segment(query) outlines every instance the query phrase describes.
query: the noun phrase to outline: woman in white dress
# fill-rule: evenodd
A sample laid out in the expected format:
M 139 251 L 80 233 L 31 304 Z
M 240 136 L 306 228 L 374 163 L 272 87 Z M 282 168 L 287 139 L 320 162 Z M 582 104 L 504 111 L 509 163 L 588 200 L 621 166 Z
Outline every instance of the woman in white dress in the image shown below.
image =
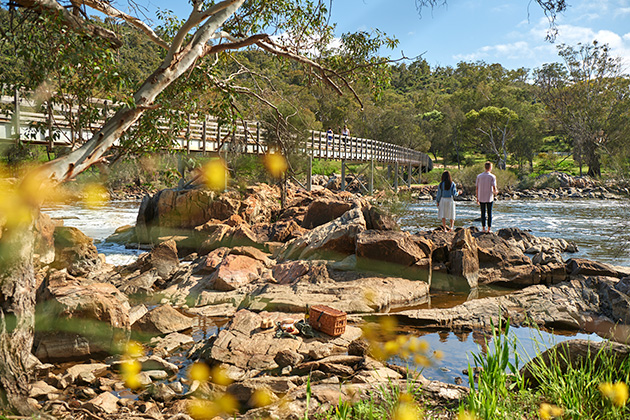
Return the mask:
M 454 226 L 454 221 L 456 217 L 455 203 L 454 199 L 458 194 L 455 183 L 453 181 L 449 171 L 444 171 L 439 185 L 436 197 L 436 203 L 438 207 L 438 217 L 442 222 L 442 228 L 445 230 L 452 230 Z M 446 219 L 450 219 L 450 227 L 446 227 Z

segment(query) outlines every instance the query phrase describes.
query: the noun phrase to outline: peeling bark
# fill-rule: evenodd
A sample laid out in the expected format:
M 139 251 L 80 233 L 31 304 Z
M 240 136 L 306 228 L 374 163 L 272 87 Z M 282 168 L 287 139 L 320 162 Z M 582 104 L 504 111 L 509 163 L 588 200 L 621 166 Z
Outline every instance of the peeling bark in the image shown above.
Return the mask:
M 33 264 L 34 237 L 33 230 L 33 223 L 12 227 L 4 230 L 0 243 L 0 356 L 0 412 L 7 414 L 11 408 L 23 415 L 29 415 L 37 412 L 28 404 L 24 394 L 29 391 L 30 375 L 25 365 L 30 357 L 33 341 L 36 286 Z

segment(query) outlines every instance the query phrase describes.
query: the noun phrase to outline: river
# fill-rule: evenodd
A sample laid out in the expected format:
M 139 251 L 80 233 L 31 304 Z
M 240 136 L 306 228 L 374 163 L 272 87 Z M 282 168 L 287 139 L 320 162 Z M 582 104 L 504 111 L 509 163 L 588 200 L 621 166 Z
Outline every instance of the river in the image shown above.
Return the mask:
M 493 231 L 503 228 L 517 227 L 524 230 L 529 230 L 536 236 L 558 238 L 573 241 L 579 246 L 579 253 L 565 255 L 591 259 L 616 265 L 630 266 L 630 200 L 591 200 L 508 200 L 495 202 L 493 206 Z M 404 229 L 413 232 L 420 230 L 433 229 L 441 224 L 437 219 L 437 208 L 433 201 L 410 202 L 400 223 Z M 474 220 L 480 217 L 479 208 L 475 202 L 457 201 L 456 206 L 457 218 L 454 226 L 469 226 L 474 225 L 481 229 L 480 222 Z
M 495 202 L 493 209 L 493 230 L 510 227 L 516 227 L 531 231 L 534 235 L 571 240 L 579 245 L 579 253 L 566 255 L 592 259 L 616 265 L 630 266 L 630 200 L 557 200 L 553 201 L 533 200 L 508 200 Z M 109 263 L 121 265 L 131 262 L 141 251 L 103 242 L 117 227 L 135 224 L 139 201 L 113 201 L 101 207 L 92 209 L 77 205 L 58 205 L 44 208 L 44 212 L 55 218 L 62 219 L 66 226 L 76 227 L 95 240 L 99 252 L 105 254 Z M 433 202 L 425 201 L 415 201 L 408 204 L 400 221 L 402 229 L 412 232 L 431 229 L 441 225 L 437 218 L 437 208 Z M 456 226 L 469 226 L 474 225 L 480 228 L 478 207 L 474 202 L 458 201 Z

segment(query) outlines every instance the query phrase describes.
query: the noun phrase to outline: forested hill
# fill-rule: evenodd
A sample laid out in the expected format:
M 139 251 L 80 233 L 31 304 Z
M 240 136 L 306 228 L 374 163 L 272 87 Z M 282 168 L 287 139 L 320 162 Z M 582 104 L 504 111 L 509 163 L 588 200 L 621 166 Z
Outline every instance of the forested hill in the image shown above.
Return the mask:
M 203 66 L 162 94 L 160 100 L 162 106 L 189 112 L 202 112 L 256 119 L 266 119 L 272 106 L 288 117 L 290 124 L 340 133 L 345 124 L 353 135 L 387 141 L 430 153 L 438 163 L 467 163 L 471 156 L 486 157 L 501 166 L 528 167 L 542 151 L 569 155 L 593 175 L 600 175 L 602 166 L 627 173 L 630 153 L 630 101 L 628 76 L 622 74 L 621 64 L 604 45 L 593 45 L 559 46 L 558 62 L 539 69 L 507 69 L 496 63 L 461 62 L 455 67 L 431 66 L 424 60 L 392 62 L 384 72 L 372 74 L 368 84 L 365 77 L 356 76 L 353 86 L 363 105 L 347 90 L 342 97 L 320 82 L 316 75 L 299 64 L 253 49 L 230 54 L 221 53 L 218 58 L 221 64 L 204 74 Z M 83 47 L 84 39 L 74 34 L 62 37 L 42 24 L 27 31 L 16 31 L 6 10 L 1 9 L 0 83 L 35 88 L 45 79 L 63 80 L 57 87 L 65 92 L 123 99 L 156 68 L 161 52 L 140 34 L 123 24 L 99 23 L 114 29 L 125 41 L 120 49 L 112 50 L 103 45 L 98 49 Z M 222 81 L 231 74 L 231 84 L 210 91 L 206 88 L 221 76 Z M 79 69 L 73 63 L 83 60 L 90 55 L 93 66 Z M 322 57 L 328 63 L 343 63 L 343 57 Z M 150 124 L 154 117 L 149 112 L 144 124 Z M 350 70 L 337 65 L 338 71 Z

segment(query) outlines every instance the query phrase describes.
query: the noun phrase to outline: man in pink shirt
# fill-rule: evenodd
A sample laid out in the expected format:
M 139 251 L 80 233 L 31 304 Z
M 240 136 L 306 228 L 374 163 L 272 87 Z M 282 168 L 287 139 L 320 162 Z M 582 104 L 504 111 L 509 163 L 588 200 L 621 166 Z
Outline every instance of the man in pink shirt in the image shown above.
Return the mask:
M 495 175 L 491 173 L 492 167 L 492 162 L 485 162 L 485 171 L 477 176 L 476 181 L 476 192 L 477 202 L 481 207 L 481 212 L 482 232 L 490 232 L 492 224 L 492 207 L 494 199 L 494 194 L 498 194 L 496 179 Z M 488 227 L 486 231 L 486 212 L 487 214 L 487 221 Z

